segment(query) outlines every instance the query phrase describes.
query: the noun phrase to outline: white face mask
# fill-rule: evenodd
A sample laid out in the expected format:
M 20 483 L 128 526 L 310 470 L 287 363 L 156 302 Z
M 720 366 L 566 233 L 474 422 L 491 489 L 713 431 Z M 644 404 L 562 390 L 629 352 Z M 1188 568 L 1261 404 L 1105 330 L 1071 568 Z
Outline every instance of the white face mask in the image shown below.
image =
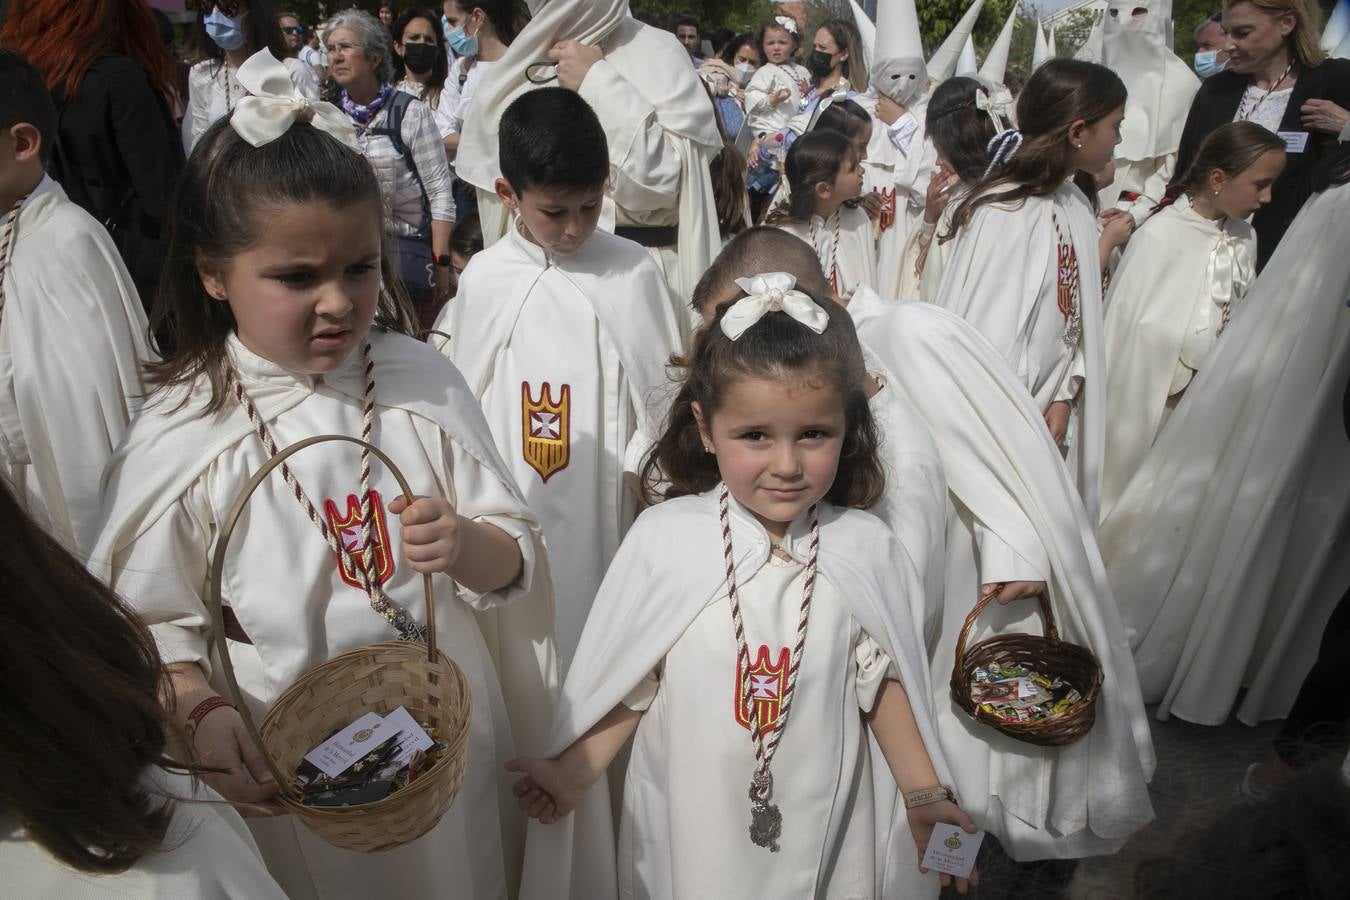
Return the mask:
M 747 84 L 756 70 L 756 66 L 750 63 L 740 63 L 735 66 L 736 70 L 741 73 L 740 84 L 743 85 Z

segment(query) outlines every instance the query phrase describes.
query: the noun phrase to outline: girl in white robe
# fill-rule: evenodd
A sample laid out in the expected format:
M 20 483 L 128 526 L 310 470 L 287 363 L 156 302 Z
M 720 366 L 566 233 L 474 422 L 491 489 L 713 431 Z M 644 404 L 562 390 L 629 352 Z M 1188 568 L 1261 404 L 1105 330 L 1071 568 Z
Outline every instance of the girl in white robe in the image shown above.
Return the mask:
M 1150 218 L 1130 240 L 1109 292 L 1105 329 L 1108 411 L 1101 516 L 1106 518 L 1161 429 L 1246 294 L 1255 276 L 1256 234 L 1246 219 L 1269 200 L 1271 186 L 1285 165 L 1285 145 L 1276 135 L 1251 122 L 1237 122 L 1224 125 L 1206 138 L 1175 202 Z
M 1228 719 L 1243 687 L 1248 688 L 1235 713 L 1247 725 L 1285 716 L 1317 654 L 1318 643 L 1333 608 L 1350 583 L 1346 512 L 1350 507 L 1350 463 L 1342 421 L 1342 405 L 1350 370 L 1350 260 L 1345 237 L 1350 231 L 1350 147 L 1343 143 L 1329 186 L 1308 201 L 1248 293 L 1242 313 L 1233 319 L 1100 530 L 1103 552 L 1135 655 L 1146 701 L 1158 703 L 1158 718 L 1174 716 L 1199 724 L 1220 725 Z
M 944 764 L 926 749 L 933 746 L 917 630 L 905 603 L 918 588 L 905 554 L 881 522 L 848 507 L 873 501 L 882 476 L 862 386 L 863 360 L 846 313 L 826 299 L 821 307 L 781 272 L 742 280 L 748 296 L 722 309 L 715 324 L 697 334 L 687 378 L 645 474 L 659 472 L 672 498 L 640 516 L 605 579 L 565 687 L 547 759 L 519 759 L 509 768 L 526 773 L 516 787 L 522 806 L 542 822 L 531 827 L 524 891 L 559 897 L 561 883 L 575 896 L 632 896 L 878 896 L 874 807 L 889 800 L 873 793 L 867 735 L 874 735 L 911 807 L 908 818 L 920 847 L 937 820 L 968 826 L 965 815 L 944 796 L 940 786 Z M 632 733 L 616 868 L 570 865 L 572 858 L 608 857 L 601 847 L 570 847 L 571 811 Z M 754 775 L 756 780 L 754 807 L 746 793 Z
M 935 153 L 935 164 L 930 168 L 931 176 L 918 190 L 924 190 L 926 201 L 921 210 L 922 217 L 909 232 L 902 259 L 897 263 L 898 290 L 893 293 L 879 292 L 882 296 L 935 302 L 953 243 L 934 239 L 938 234 L 951 234 L 953 214 L 987 168 L 987 149 L 989 142 L 1003 125 L 994 112 L 988 90 L 974 78 L 958 76 L 945 81 L 935 89 L 926 103 L 925 129 Z
M 755 72 L 745 90 L 746 127 L 755 135 L 771 135 L 787 129 L 789 121 L 800 113 L 811 85 L 811 76 L 808 70 L 795 60 L 800 41 L 795 20 L 785 16 L 767 22 L 760 31 L 759 48 L 763 64 Z
M 823 130 L 809 132 L 796 140 L 787 155 L 785 172 L 791 191 L 787 205 L 771 212 L 765 223 L 782 229 L 800 238 L 815 248 L 828 281 L 839 296 L 848 297 L 861 285 L 874 286 L 876 279 L 876 255 L 871 222 L 864 210 L 846 203 L 859 197 L 862 186 L 862 170 L 856 147 L 840 132 Z
M 1006 131 L 992 148 L 989 170 L 953 213 L 954 232 L 936 238 L 955 241 L 935 302 L 965 318 L 1003 353 L 1043 411 L 1053 438 L 1061 444 L 1072 430 L 1071 466 L 1090 517 L 1098 512 L 1104 429 L 1101 278 L 1095 210 L 1085 189 L 1095 195 L 1088 172 L 1100 171 L 1111 158 L 1124 108 L 1125 90 L 1117 75 L 1097 64 L 1058 58 L 1035 70 L 1018 99 L 1017 118 L 1021 130 Z
M 642 458 L 659 431 L 668 380 L 664 365 L 680 348 L 680 333 L 661 271 L 638 244 L 595 229 L 594 218 L 558 238 L 557 218 L 538 211 L 574 203 L 580 220 L 601 203 L 609 168 L 603 133 L 593 111 L 576 95 L 554 87 L 523 95 L 503 112 L 501 152 L 520 189 L 501 183 L 519 217 L 508 236 L 475 256 L 461 279 L 457 296 L 443 311 L 434 328 L 451 336 L 443 352 L 456 363 L 487 416 L 497 447 L 541 525 L 548 545 L 557 607 L 557 634 L 564 667 L 569 661 L 604 573 L 639 508 L 636 474 Z M 572 160 L 565 168 L 553 165 L 556 159 Z
M 420 496 L 408 504 L 388 468 L 377 462 L 366 472 L 350 448 L 327 444 L 298 456 L 256 491 L 224 561 L 228 641 L 215 645 L 234 661 L 243 697 L 256 718 L 308 669 L 356 646 L 422 633 L 426 614 L 419 601 L 423 572 L 434 578 L 438 646 L 465 672 L 472 700 L 466 775 L 453 805 L 427 835 L 387 853 L 368 855 L 336 849 L 290 818 L 250 820 L 269 869 L 291 898 L 366 897 L 383 892 L 473 898 L 514 894 L 525 824 L 495 774 L 503 761 L 531 743 L 530 725 L 549 715 L 556 674 L 551 609 L 539 530 L 494 446 L 486 422 L 458 372 L 434 350 L 406 336 L 409 320 L 381 289 L 379 189 L 339 111 L 287 92 L 284 70 L 275 65 L 263 81 L 271 91 L 207 134 L 185 171 L 165 281 L 175 289 L 162 324 L 178 337 L 175 351 L 150 372 L 155 391 L 106 473 L 108 504 L 92 565 L 147 623 L 172 674 L 169 716 L 184 731 L 193 708 L 220 688 L 219 670 L 208 641 L 207 569 L 226 513 L 246 482 L 280 447 L 321 433 L 370 437 L 395 460 Z M 186 741 L 203 763 L 228 770 L 205 780 L 234 803 L 266 803 L 277 788 L 233 709 L 221 708 L 202 717 Z M 499 610 L 495 628 L 479 630 L 477 611 Z M 314 124 L 291 124 L 312 110 Z

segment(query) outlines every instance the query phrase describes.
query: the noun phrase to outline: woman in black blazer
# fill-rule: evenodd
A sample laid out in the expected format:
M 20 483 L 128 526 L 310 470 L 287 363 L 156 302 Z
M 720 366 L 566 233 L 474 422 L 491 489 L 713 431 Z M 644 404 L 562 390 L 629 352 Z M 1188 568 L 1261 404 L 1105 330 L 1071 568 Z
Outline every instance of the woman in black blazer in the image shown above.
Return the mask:
M 1327 59 L 1320 47 L 1318 12 L 1311 0 L 1224 0 L 1222 21 L 1230 57 L 1224 72 L 1205 80 L 1194 98 L 1181 139 L 1175 172 L 1178 180 L 1182 179 L 1206 136 L 1222 124 L 1241 119 L 1255 121 L 1275 130 L 1285 139 L 1288 152 L 1286 168 L 1274 186 L 1272 201 L 1256 213 L 1252 221 L 1258 236 L 1258 271 L 1265 263 L 1312 191 L 1312 176 L 1319 163 L 1335 149 L 1339 134 L 1350 121 L 1350 60 Z M 1280 103 L 1285 103 L 1282 116 L 1278 114 Z
M 71 199 L 107 227 L 130 273 L 147 312 L 153 302 L 167 243 L 167 219 L 172 187 L 185 162 L 170 103 L 176 89 L 173 59 L 163 44 L 146 0 L 126 0 L 110 5 L 91 0 L 14 0 L 0 34 L 0 42 L 24 55 L 36 67 L 51 90 L 59 112 L 58 135 L 47 170 Z

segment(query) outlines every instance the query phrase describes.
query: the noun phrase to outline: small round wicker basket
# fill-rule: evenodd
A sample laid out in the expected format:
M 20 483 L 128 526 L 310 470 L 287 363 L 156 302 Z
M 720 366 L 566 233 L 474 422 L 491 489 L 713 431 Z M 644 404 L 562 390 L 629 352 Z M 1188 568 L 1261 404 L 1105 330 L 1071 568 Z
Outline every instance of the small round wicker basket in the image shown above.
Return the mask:
M 955 664 L 951 678 L 950 691 L 954 702 L 974 719 L 1018 740 L 1041 746 L 1064 746 L 1076 742 L 1089 732 L 1095 720 L 1095 709 L 1103 676 L 1101 665 L 1089 649 L 1060 640 L 1048 598 L 1043 594 L 1038 596 L 1046 634 L 1041 636 L 1022 633 L 992 636 L 966 649 L 969 635 L 979 616 L 997 596 L 996 592 L 984 595 L 965 619 L 955 649 Z M 1046 676 L 1060 678 L 1078 691 L 1081 699 L 1057 715 L 1028 721 L 1007 721 L 983 710 L 972 698 L 971 681 L 976 669 L 993 663 L 1025 667 Z
M 279 452 L 253 476 L 237 497 L 224 522 L 214 556 L 211 575 L 210 608 L 222 667 L 235 705 L 280 788 L 278 798 L 281 805 L 325 841 L 345 849 L 364 852 L 389 850 L 414 840 L 433 828 L 453 802 L 464 776 L 471 702 L 467 680 L 459 667 L 437 649 L 431 576 L 423 578 L 428 642 L 388 641 L 357 647 L 307 671 L 274 701 L 258 727 L 240 690 L 224 636 L 222 589 L 225 555 L 231 535 L 252 493 L 283 460 L 306 447 L 325 442 L 344 441 L 366 447 L 392 472 L 409 503 L 414 496 L 402 473 L 381 450 L 358 439 L 341 435 L 322 435 L 298 442 Z M 435 764 L 411 783 L 378 802 L 341 807 L 303 806 L 291 778 L 306 753 L 367 712 L 386 714 L 404 706 L 415 719 L 436 729 L 449 748 Z

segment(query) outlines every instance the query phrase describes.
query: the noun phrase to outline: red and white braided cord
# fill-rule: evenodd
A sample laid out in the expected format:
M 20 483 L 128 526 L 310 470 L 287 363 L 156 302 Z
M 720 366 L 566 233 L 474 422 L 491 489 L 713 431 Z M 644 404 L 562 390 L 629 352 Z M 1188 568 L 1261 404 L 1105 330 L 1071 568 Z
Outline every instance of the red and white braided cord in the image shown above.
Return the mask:
M 837 273 L 837 252 L 840 224 L 840 214 L 837 209 L 829 219 L 831 230 L 831 240 L 827 262 L 823 263 L 824 272 L 826 279 L 836 291 L 840 290 L 836 279 Z M 819 246 L 817 238 L 818 231 L 813 217 L 811 221 L 811 232 L 812 242 L 819 254 Z
M 3 232 L 0 236 L 0 313 L 3 313 L 4 299 L 4 279 L 8 269 L 17 235 L 17 222 L 21 207 L 27 198 L 26 196 L 19 199 L 6 217 Z
M 816 579 L 819 544 L 819 526 L 816 508 L 811 508 L 811 536 L 796 638 L 791 655 L 787 684 L 782 697 L 777 725 L 767 742 L 759 726 L 758 704 L 751 700 L 750 657 L 737 589 L 729 512 L 729 489 L 722 483 L 719 493 L 719 512 L 723 537 L 728 593 L 737 644 L 742 696 L 749 701 L 748 717 L 757 765 L 756 776 L 766 774 L 787 725 L 805 642 L 810 608 Z
M 287 463 L 283 462 L 279 468 L 284 480 L 312 523 L 316 526 L 332 551 L 349 564 L 370 600 L 371 606 L 406 638 L 420 637 L 420 627 L 406 611 L 389 600 L 379 580 L 371 575 L 373 547 L 370 538 L 370 525 L 372 518 L 372 496 L 370 488 L 370 450 L 363 447 L 360 456 L 360 489 L 362 501 L 361 550 L 355 556 L 333 532 L 325 517 L 308 497 Z M 235 395 L 248 416 L 255 432 L 269 456 L 276 456 L 279 450 L 266 423 L 232 367 L 227 375 Z M 363 348 L 365 386 L 361 440 L 370 442 L 373 430 L 375 383 L 369 342 Z

